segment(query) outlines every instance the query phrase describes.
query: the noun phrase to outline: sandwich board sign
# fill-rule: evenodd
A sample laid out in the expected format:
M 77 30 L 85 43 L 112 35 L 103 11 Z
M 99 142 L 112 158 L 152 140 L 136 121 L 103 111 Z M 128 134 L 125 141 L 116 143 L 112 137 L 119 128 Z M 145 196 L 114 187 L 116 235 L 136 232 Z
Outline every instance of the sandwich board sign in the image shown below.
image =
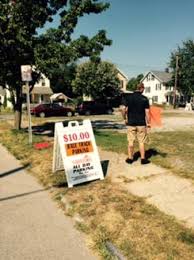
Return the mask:
M 100 179 L 104 179 L 104 177 L 94 136 L 92 126 L 90 120 L 86 119 L 88 120 L 83 120 L 83 124 L 81 124 L 77 121 L 70 121 L 67 127 L 63 126 L 62 122 L 56 123 L 55 124 L 54 151 L 53 152 L 53 172 L 60 170 L 65 170 L 68 186 L 69 187 L 73 187 L 73 185 L 93 180 Z

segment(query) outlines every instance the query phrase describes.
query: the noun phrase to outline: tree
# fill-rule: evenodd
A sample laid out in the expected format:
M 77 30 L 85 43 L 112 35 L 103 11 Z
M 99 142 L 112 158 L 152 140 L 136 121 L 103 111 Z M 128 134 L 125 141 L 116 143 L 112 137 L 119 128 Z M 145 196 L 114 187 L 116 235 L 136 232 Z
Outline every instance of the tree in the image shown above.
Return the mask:
M 50 79 L 51 87 L 54 93 L 63 93 L 69 97 L 73 98 L 74 96 L 74 94 L 72 88 L 72 82 L 75 78 L 76 70 L 76 64 L 72 64 L 68 66 L 66 65 L 61 65 L 60 68 L 54 69 L 51 72 L 51 77 Z
M 129 80 L 127 85 L 127 89 L 131 91 L 137 90 L 136 89 L 137 85 L 138 85 L 143 77 L 143 74 L 139 74 L 136 78 L 134 77 Z
M 81 96 L 83 95 L 92 97 L 94 99 L 105 99 L 108 97 L 113 97 L 117 95 L 119 95 L 120 91 L 119 82 L 117 75 L 117 71 L 116 67 L 112 64 L 104 61 L 95 63 L 97 62 L 88 61 L 78 66 L 75 80 L 73 82 L 73 89 L 76 94 Z
M 183 42 L 183 43 L 182 47 L 178 46 L 177 50 L 176 50 L 171 53 L 170 62 L 170 68 L 172 68 L 172 75 L 173 73 L 171 85 L 174 85 L 175 74 L 177 68 L 178 72 L 178 90 L 186 97 L 191 96 L 194 91 L 194 76 L 193 78 L 194 72 L 194 42 L 191 40 L 190 40 Z M 176 56 L 178 56 L 178 67 L 176 68 Z
M 40 71 L 49 77 L 52 73 L 53 69 L 58 69 L 62 65 L 68 65 L 80 58 L 85 56 L 90 57 L 95 60 L 98 60 L 104 45 L 110 45 L 111 41 L 107 39 L 105 31 L 99 31 L 98 34 L 90 39 L 84 35 L 74 41 L 71 37 L 78 22 L 78 18 L 86 14 L 94 13 L 98 14 L 110 7 L 108 3 L 103 3 L 96 0 L 20 0 L 16 1 L 12 0 L 4 0 L 0 2 L 0 84 L 5 87 L 7 84 L 12 92 L 15 93 L 15 104 L 14 109 L 16 113 L 15 127 L 19 129 L 21 125 L 22 91 L 22 86 L 20 66 L 26 64 L 35 65 L 33 84 L 38 79 Z M 37 34 L 37 29 L 44 27 L 46 22 L 52 22 L 53 18 L 57 13 L 61 17 L 59 26 L 48 30 L 47 32 L 40 35 Z

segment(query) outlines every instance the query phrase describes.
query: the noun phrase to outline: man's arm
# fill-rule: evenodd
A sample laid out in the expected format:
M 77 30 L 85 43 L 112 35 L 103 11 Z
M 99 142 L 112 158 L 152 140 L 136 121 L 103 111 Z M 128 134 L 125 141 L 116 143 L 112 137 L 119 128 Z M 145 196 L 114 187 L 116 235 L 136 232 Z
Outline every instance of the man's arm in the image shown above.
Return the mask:
M 151 127 L 150 113 L 150 109 L 148 107 L 146 110 L 145 108 L 145 113 L 146 125 L 147 127 Z
M 123 118 L 125 122 L 125 124 L 126 124 L 128 120 L 127 119 L 127 111 L 128 111 L 127 107 L 123 105 L 121 109 L 121 113 Z

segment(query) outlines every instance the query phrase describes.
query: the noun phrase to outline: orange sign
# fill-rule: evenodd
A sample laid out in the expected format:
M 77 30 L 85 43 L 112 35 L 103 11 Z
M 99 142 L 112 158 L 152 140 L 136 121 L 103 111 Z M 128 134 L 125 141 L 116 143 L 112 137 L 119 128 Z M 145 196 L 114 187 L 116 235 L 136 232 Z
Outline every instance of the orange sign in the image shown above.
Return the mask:
M 161 115 L 162 109 L 158 107 L 154 106 L 151 106 L 150 109 L 150 113 L 151 127 L 160 127 L 162 126 Z
M 93 148 L 92 143 L 91 141 L 86 141 L 82 142 L 76 143 L 65 144 L 65 147 L 67 156 L 77 155 L 80 154 L 84 153 L 93 152 Z

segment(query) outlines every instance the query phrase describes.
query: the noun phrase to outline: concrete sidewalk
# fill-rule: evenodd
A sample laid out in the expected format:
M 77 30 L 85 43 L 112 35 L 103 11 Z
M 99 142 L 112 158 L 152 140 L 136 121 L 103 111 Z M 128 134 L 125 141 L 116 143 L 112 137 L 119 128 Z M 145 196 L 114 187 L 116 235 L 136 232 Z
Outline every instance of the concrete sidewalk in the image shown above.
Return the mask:
M 40 260 L 55 260 L 59 259 L 70 260 L 87 260 L 98 259 L 88 249 L 82 236 L 73 226 L 73 222 L 69 218 L 65 216 L 61 210 L 57 208 L 57 204 L 52 201 L 48 193 L 33 177 L 26 173 L 17 160 L 13 156 L 9 154 L 5 148 L 0 145 L 0 253 L 0 259 L 3 260 Z
M 194 229 L 194 185 L 191 180 L 182 178 L 177 176 L 173 174 L 168 170 L 158 166 L 151 163 L 147 165 L 141 165 L 139 161 L 135 162 L 131 165 L 125 164 L 126 155 L 112 152 L 108 152 L 100 149 L 100 155 L 101 159 L 109 161 L 108 174 L 111 178 L 113 182 L 119 183 L 120 185 L 131 193 L 138 196 L 145 198 L 148 203 L 152 204 L 157 207 L 162 211 L 169 215 L 173 216 L 183 224 L 190 228 Z

